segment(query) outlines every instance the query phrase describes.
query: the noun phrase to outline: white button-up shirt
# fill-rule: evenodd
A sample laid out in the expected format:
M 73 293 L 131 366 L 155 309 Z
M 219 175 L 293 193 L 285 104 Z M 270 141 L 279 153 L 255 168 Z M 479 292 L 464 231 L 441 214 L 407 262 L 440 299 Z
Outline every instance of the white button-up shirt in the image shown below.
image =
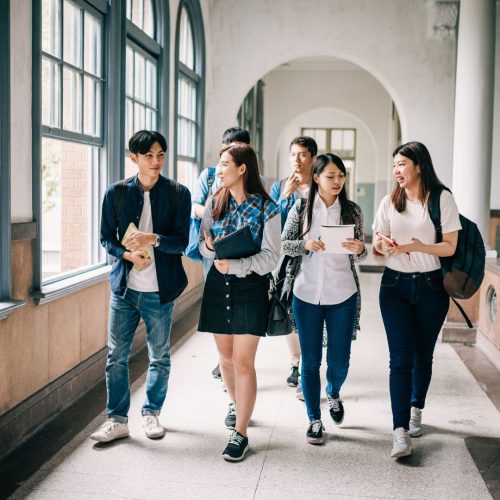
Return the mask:
M 312 252 L 303 257 L 300 271 L 295 281 L 294 288 L 294 294 L 302 301 L 317 305 L 332 305 L 342 303 L 353 295 L 357 290 L 348 254 L 325 254 L 322 250 L 320 252 Z M 341 210 L 338 196 L 333 205 L 327 208 L 320 196 L 316 194 L 313 210 L 313 221 L 310 231 L 304 236 L 304 240 L 318 239 L 321 225 L 338 225 L 342 222 L 340 216 Z M 304 227 L 307 227 L 307 220 L 304 220 Z

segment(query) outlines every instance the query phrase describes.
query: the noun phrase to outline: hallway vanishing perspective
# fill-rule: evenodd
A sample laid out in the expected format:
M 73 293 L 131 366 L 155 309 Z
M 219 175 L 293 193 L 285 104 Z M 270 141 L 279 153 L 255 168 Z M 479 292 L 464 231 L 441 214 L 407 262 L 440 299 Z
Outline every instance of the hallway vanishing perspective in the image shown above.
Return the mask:
M 359 498 L 500 500 L 500 318 L 497 295 L 500 283 L 500 0 L 0 0 L 0 333 L 0 498 L 79 499 L 294 499 Z M 297 174 L 290 145 L 297 135 L 315 138 L 318 154 L 331 153 L 343 158 L 347 193 L 362 210 L 366 243 L 374 245 L 373 223 L 380 203 L 394 187 L 393 151 L 404 142 L 417 141 L 428 147 L 437 176 L 452 192 L 460 213 L 477 224 L 486 248 L 486 270 L 480 289 L 471 298 L 458 300 L 472 322 L 471 329 L 452 301 L 435 351 L 435 368 L 424 418 L 424 437 L 414 439 L 414 453 L 407 460 L 390 460 L 392 436 L 387 343 L 378 302 L 378 288 L 385 261 L 373 255 L 359 264 L 362 292 L 361 332 L 353 346 L 351 370 L 342 393 L 347 417 L 341 426 L 332 425 L 324 392 L 322 402 L 327 439 L 323 446 L 312 446 L 304 439 L 308 423 L 304 406 L 285 383 L 291 366 L 285 338 L 262 338 L 257 355 L 258 398 L 249 433 L 251 451 L 242 463 L 225 463 L 220 456 L 229 436 L 223 424 L 229 398 L 211 374 L 218 360 L 213 337 L 196 332 L 205 282 L 202 264 L 166 247 L 155 250 L 173 254 L 187 275 L 187 286 L 175 300 L 172 333 L 172 372 L 161 422 L 167 430 L 163 440 L 147 440 L 139 420 L 147 366 L 146 328 L 143 321 L 137 327 L 131 356 L 131 379 L 134 384 L 129 438 L 99 446 L 88 438 L 103 422 L 106 403 L 105 369 L 108 352 L 110 280 L 114 260 L 101 243 L 102 208 L 107 187 L 138 175 L 128 140 L 141 129 L 158 131 L 166 140 L 161 175 L 186 187 L 185 230 L 188 218 L 187 189 L 193 198 L 198 177 L 219 164 L 222 133 L 235 125 L 248 131 L 266 189 Z M 169 234 L 150 229 L 156 245 Z M 172 268 L 164 266 L 165 282 L 172 276 Z
M 338 427 L 329 419 L 325 396 L 322 401 L 327 438 L 323 446 L 309 445 L 305 439 L 307 421 L 304 404 L 295 398 L 295 391 L 285 385 L 283 375 L 287 369 L 287 353 L 284 338 L 263 338 L 257 356 L 258 395 L 256 407 L 249 430 L 251 452 L 242 463 L 227 463 L 220 456 L 229 432 L 223 425 L 228 399 L 217 381 L 209 377 L 216 351 L 211 336 L 194 332 L 175 346 L 168 398 L 161 419 L 167 433 L 162 440 L 152 441 L 144 437 L 139 418 L 145 380 L 144 375 L 135 383 L 130 416 L 131 437 L 106 445 L 97 445 L 87 437 L 105 419 L 102 414 L 93 421 L 10 498 L 61 499 L 117 498 L 130 499 L 262 499 L 395 498 L 488 500 L 491 496 L 469 452 L 466 440 L 487 437 L 500 443 L 500 422 L 499 413 L 450 345 L 438 342 L 435 354 L 434 374 L 424 415 L 424 436 L 413 439 L 414 453 L 410 458 L 395 461 L 389 457 L 391 442 L 391 418 L 388 394 L 388 354 L 377 298 L 380 274 L 360 273 L 364 301 L 360 334 L 353 346 L 350 373 L 342 393 L 346 411 L 344 423 Z

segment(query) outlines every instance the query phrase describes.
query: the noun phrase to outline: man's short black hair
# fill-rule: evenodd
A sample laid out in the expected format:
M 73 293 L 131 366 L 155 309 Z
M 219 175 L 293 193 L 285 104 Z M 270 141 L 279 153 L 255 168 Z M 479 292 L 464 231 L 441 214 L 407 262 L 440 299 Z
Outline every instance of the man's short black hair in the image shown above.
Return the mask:
M 316 141 L 311 137 L 307 136 L 298 136 L 293 139 L 290 144 L 290 149 L 295 144 L 299 145 L 303 147 L 307 148 L 313 157 L 317 156 L 317 152 L 318 150 Z
M 233 127 L 226 130 L 223 135 L 222 142 L 224 145 L 228 145 L 234 142 L 239 142 L 247 144 L 250 144 L 250 135 L 248 131 L 243 129 L 239 127 Z
M 167 150 L 167 143 L 166 139 L 160 132 L 147 130 L 142 130 L 137 132 L 130 138 L 128 150 L 129 148 L 130 153 L 137 154 L 145 154 L 149 152 L 152 146 L 155 142 L 159 143 L 163 151 L 166 152 Z

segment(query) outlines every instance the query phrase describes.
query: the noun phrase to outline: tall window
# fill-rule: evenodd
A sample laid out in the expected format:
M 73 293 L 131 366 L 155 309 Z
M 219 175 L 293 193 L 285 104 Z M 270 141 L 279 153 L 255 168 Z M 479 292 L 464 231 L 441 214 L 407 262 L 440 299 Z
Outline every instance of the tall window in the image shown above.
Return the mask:
M 260 80 L 247 94 L 238 112 L 237 118 L 239 126 L 249 131 L 252 144 L 257 154 L 259 161 L 259 166 L 262 173 L 263 169 L 263 92 L 264 82 Z
M 99 229 L 98 224 L 101 195 L 106 179 L 105 167 L 102 156 L 103 136 L 102 116 L 103 100 L 103 18 L 100 12 L 82 0 L 41 0 L 42 18 L 42 43 L 41 78 L 42 86 L 41 119 L 42 123 L 41 162 L 41 264 L 42 282 L 48 283 L 104 263 L 104 255 L 98 240 Z
M 161 46 L 155 39 L 157 31 L 155 24 L 155 12 L 152 0 L 127 0 L 127 33 L 126 56 L 125 126 L 125 141 L 127 146 L 129 138 L 136 132 L 143 129 L 157 130 L 159 122 L 159 93 L 158 89 L 159 67 L 159 59 L 161 51 Z M 130 160 L 127 148 L 125 154 L 125 178 L 137 173 L 137 168 Z
M 0 19 L 0 149 L 2 153 L 0 160 L 0 274 L 0 320 L 3 316 L 4 303 L 10 299 L 11 291 L 11 250 L 10 189 L 10 62 L 9 19 L 10 6 L 9 1 L 1 0 L 2 15 Z
M 201 13 L 197 2 L 181 2 L 180 14 L 177 27 L 177 88 L 176 139 L 176 175 L 179 182 L 186 185 L 191 189 L 197 177 L 200 167 L 200 161 L 202 149 L 202 97 L 203 89 L 202 75 L 203 67 L 203 57 L 202 52 L 203 42 L 202 28 L 196 29 L 196 27 L 202 26 Z
M 356 153 L 356 129 L 348 128 L 302 128 L 302 135 L 306 135 L 314 138 L 318 146 L 318 154 L 322 154 L 330 152 L 342 158 L 347 171 L 347 188 L 350 198 L 353 199 L 354 195 L 354 180 Z

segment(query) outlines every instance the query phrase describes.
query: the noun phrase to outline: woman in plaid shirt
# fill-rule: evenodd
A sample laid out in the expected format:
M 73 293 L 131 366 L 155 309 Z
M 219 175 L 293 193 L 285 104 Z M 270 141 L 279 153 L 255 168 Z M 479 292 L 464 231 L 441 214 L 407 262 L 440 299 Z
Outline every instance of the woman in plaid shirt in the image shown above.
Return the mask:
M 253 149 L 247 144 L 235 143 L 224 148 L 221 153 L 219 170 L 220 188 L 206 205 L 201 227 L 200 253 L 207 258 L 214 258 L 213 241 L 231 234 L 245 226 L 249 227 L 255 244 L 259 251 L 253 256 L 236 259 L 216 259 L 207 276 L 203 297 L 198 331 L 213 333 L 219 353 L 222 376 L 231 400 L 224 424 L 233 431 L 222 456 L 227 460 L 237 461 L 243 458 L 248 448 L 247 426 L 253 411 L 256 397 L 256 376 L 254 362 L 259 339 L 266 334 L 269 280 L 267 276 L 276 266 L 280 251 L 280 224 L 279 209 L 266 192 L 259 177 L 257 158 Z

